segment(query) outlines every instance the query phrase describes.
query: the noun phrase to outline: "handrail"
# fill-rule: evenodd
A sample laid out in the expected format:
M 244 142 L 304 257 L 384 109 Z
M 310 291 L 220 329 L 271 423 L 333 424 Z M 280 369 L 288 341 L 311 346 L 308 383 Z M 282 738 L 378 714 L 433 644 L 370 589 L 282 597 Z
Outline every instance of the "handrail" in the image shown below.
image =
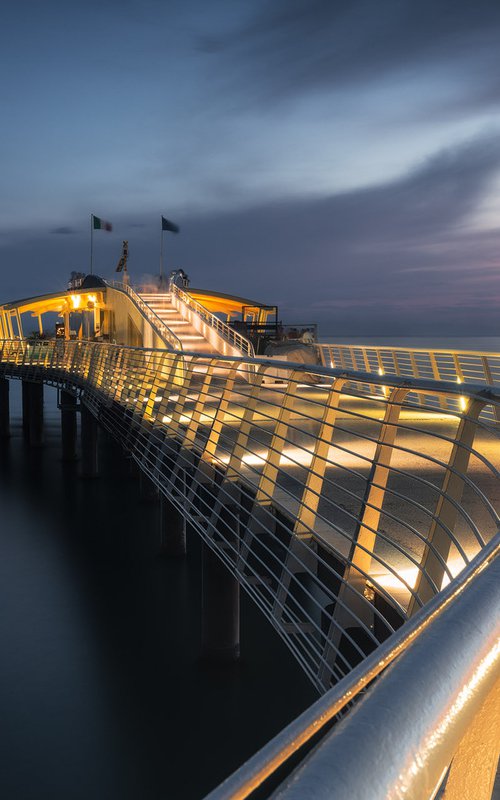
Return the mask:
M 3 340 L 0 351 L 0 373 L 76 387 L 106 429 L 120 440 L 159 489 L 168 495 L 238 579 L 280 633 L 314 685 L 322 692 L 338 681 L 431 597 L 481 550 L 500 525 L 497 488 L 500 483 L 498 435 L 477 418 L 484 405 L 500 408 L 500 392 L 493 387 L 381 376 L 311 365 L 276 362 L 287 379 L 282 383 L 263 383 L 273 361 L 130 347 L 84 341 L 33 343 Z M 456 409 L 436 416 L 431 408 L 415 415 L 410 393 L 425 390 L 426 394 L 449 399 Z M 361 381 L 371 383 L 375 391 L 363 396 L 353 388 Z M 235 545 L 234 530 L 244 520 L 239 546 Z
M 429 629 L 434 629 L 435 624 L 450 607 L 457 609 L 457 601 L 470 585 L 482 580 L 482 572 L 500 553 L 500 531 L 453 581 L 421 609 L 418 614 L 408 621 L 335 686 L 316 701 L 220 785 L 208 794 L 204 800 L 242 800 L 248 797 L 296 753 L 320 733 L 341 712 L 349 709 L 353 701 L 361 696 L 364 689 L 377 678 Z M 392 751 L 387 759 L 382 762 L 384 772 L 390 763 L 394 763 L 396 754 Z M 356 794 L 351 787 L 345 798 L 372 796 L 371 792 L 366 794 Z M 483 606 L 478 604 L 473 625 L 477 625 Z M 460 611 L 454 610 L 455 623 L 464 624 Z M 398 699 L 391 703 L 395 716 L 398 712 Z M 314 797 L 308 791 L 296 797 Z M 338 792 L 342 790 L 337 783 L 335 797 L 342 797 Z M 433 697 L 432 690 L 427 686 L 427 697 Z M 418 744 L 416 743 L 411 753 L 418 753 Z M 372 730 L 376 729 L 375 720 L 370 720 Z M 337 781 L 337 774 L 332 764 L 331 770 Z M 371 770 L 368 774 L 369 781 L 374 777 Z M 358 764 L 363 754 L 358 750 Z M 448 672 L 440 678 L 448 679 Z M 398 737 L 390 730 L 396 742 Z M 393 669 L 398 670 L 397 663 Z M 431 679 L 436 677 L 432 672 Z
M 481 421 L 482 408 L 500 409 L 500 387 L 358 371 L 253 358 L 174 352 L 157 348 L 135 348 L 95 342 L 0 340 L 0 375 L 75 387 L 100 423 L 121 442 L 141 468 L 183 514 L 234 575 L 284 639 L 304 671 L 321 693 L 353 674 L 357 664 L 373 654 L 372 666 L 380 661 L 384 641 L 402 622 L 401 635 L 418 628 L 419 606 L 429 610 L 455 589 L 441 589 L 447 580 L 455 587 L 466 579 L 454 577 L 480 552 L 479 560 L 493 557 L 498 543 L 486 544 L 499 530 L 500 451 L 496 441 L 500 433 Z M 417 407 L 414 394 L 447 401 L 437 416 L 433 404 Z M 266 373 L 277 366 L 286 378 L 282 383 L 264 384 Z M 355 387 L 366 384 L 371 392 L 361 394 Z
M 364 701 L 332 731 L 277 794 L 275 798 L 325 800 L 334 796 L 340 800 L 369 797 L 373 800 L 408 797 L 418 800 L 431 800 L 445 783 L 447 799 L 470 797 L 491 797 L 498 755 L 498 729 L 500 662 L 500 630 L 498 613 L 500 606 L 500 562 L 497 558 L 486 565 L 477 578 L 468 582 L 463 592 L 441 613 L 436 614 L 432 622 L 368 693 Z M 482 708 L 488 700 L 490 707 Z M 425 701 L 422 695 L 425 686 Z
M 107 280 L 106 285 L 114 289 L 125 292 L 150 322 L 156 330 L 158 334 L 171 349 L 177 351 L 183 351 L 182 342 L 176 335 L 160 318 L 140 296 L 132 287 L 125 283 L 113 280 Z
M 451 348 L 415 348 L 401 347 L 390 345 L 372 345 L 318 342 L 314 346 L 327 350 L 331 348 L 336 349 L 343 349 L 346 351 L 350 349 L 370 351 L 407 353 L 411 352 L 425 354 L 433 353 L 434 354 L 453 355 L 457 354 L 471 356 L 490 356 L 495 358 L 499 358 L 500 354 L 493 351 L 466 350 L 462 349 L 458 350 Z
M 204 320 L 208 324 L 212 327 L 225 339 L 236 348 L 245 356 L 249 358 L 254 358 L 255 352 L 252 343 L 245 337 L 220 320 L 217 316 L 213 314 L 204 306 L 175 284 L 170 283 L 170 291 Z
M 428 378 L 436 380 L 455 381 L 459 384 L 466 382 L 482 383 L 486 385 L 500 385 L 500 353 L 463 350 L 412 348 L 356 344 L 316 343 L 315 348 L 323 365 L 358 370 L 381 375 L 388 375 L 392 374 L 419 379 Z M 494 423 L 500 423 L 500 413 L 498 409 L 493 415 L 491 411 L 483 412 L 483 417 L 490 417 Z M 425 405 L 427 401 L 426 397 L 418 396 L 414 398 L 418 404 Z M 441 407 L 446 408 L 446 401 L 441 399 Z

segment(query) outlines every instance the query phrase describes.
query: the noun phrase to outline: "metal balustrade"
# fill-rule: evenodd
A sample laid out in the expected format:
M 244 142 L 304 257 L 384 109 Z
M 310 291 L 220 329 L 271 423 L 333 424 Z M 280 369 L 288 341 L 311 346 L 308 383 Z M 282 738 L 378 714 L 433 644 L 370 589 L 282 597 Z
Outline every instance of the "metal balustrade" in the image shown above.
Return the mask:
M 251 358 L 255 356 L 253 345 L 248 339 L 223 322 L 189 294 L 174 284 L 170 284 L 169 290 L 177 301 L 191 309 L 206 323 L 217 331 L 219 335 L 240 351 L 245 356 Z
M 142 299 L 132 287 L 122 282 L 110 280 L 105 283 L 112 288 L 126 293 L 149 322 L 168 348 L 174 350 L 182 350 L 182 343 L 178 337 Z
M 495 779 L 500 738 L 500 628 L 498 616 L 500 601 L 500 532 L 453 581 L 368 657 L 207 796 L 206 800 L 242 800 L 248 797 L 286 767 L 292 758 L 302 754 L 304 762 L 272 797 L 315 800 L 365 798 L 380 800 L 405 797 L 414 800 L 432 800 L 444 790 L 445 800 L 490 800 Z M 305 748 L 316 745 L 309 755 Z M 353 712 L 353 702 L 361 701 Z
M 329 344 L 317 343 L 315 347 L 321 363 L 328 367 L 367 372 L 381 375 L 394 375 L 419 379 L 441 380 L 450 382 L 482 384 L 500 387 L 500 354 L 488 352 L 414 348 L 386 347 L 356 344 Z M 449 401 L 445 397 L 437 398 L 415 394 L 415 401 L 424 405 L 434 404 L 445 408 L 449 408 Z M 496 422 L 500 422 L 500 414 L 497 410 L 488 409 L 488 415 Z
M 266 373 L 277 365 L 264 360 L 124 347 L 100 343 L 3 341 L 0 356 L 0 373 L 79 389 L 83 401 L 179 509 L 233 573 L 276 628 L 315 686 L 322 692 L 341 679 L 459 573 L 498 530 L 500 490 L 498 431 L 479 417 L 485 406 L 498 409 L 500 397 L 493 389 L 471 385 L 373 375 L 309 365 L 278 364 L 286 381 L 265 384 Z M 455 411 L 421 407 L 411 399 L 414 393 L 445 399 Z M 372 388 L 365 396 L 353 387 L 362 384 Z

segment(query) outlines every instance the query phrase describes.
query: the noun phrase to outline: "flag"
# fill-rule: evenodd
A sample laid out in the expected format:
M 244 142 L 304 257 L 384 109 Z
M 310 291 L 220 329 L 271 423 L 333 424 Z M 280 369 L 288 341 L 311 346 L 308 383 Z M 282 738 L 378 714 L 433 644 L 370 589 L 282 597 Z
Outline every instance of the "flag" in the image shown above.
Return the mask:
M 93 230 L 99 229 L 108 231 L 112 231 L 112 225 L 111 223 L 100 218 L 92 214 L 93 224 Z
M 164 217 L 162 215 L 161 219 L 162 223 L 162 231 L 170 231 L 174 233 L 178 233 L 179 231 L 179 227 L 174 223 L 168 220 Z

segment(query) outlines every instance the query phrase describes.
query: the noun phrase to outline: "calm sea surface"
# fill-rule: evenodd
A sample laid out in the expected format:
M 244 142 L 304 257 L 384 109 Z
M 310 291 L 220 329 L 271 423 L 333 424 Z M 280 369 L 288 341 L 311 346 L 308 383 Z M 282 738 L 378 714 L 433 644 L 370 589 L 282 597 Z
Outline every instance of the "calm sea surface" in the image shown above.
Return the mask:
M 11 381 L 12 437 L 0 443 L 0 721 L 0 798 L 7 800 L 118 798 L 123 799 L 200 798 L 316 698 L 315 692 L 279 638 L 248 599 L 242 598 L 242 660 L 236 667 L 209 669 L 198 661 L 200 630 L 200 553 L 197 538 L 190 539 L 188 559 L 170 562 L 158 556 L 157 507 L 139 499 L 138 484 L 119 448 L 103 436 L 100 443 L 102 478 L 88 482 L 78 477 L 79 466 L 63 464 L 60 459 L 59 414 L 54 390 L 45 388 L 45 446 L 39 450 L 28 450 L 22 439 L 19 382 Z

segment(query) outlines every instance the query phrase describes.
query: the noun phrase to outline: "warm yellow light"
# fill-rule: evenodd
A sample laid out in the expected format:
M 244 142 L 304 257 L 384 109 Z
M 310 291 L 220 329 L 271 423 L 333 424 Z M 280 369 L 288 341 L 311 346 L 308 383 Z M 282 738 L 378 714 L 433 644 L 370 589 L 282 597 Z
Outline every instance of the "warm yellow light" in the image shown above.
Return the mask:
M 382 386 L 381 388 L 382 390 L 383 396 L 386 397 L 388 391 L 386 386 Z M 378 371 L 379 376 L 383 376 L 385 374 L 383 368 L 379 366 Z
M 81 302 L 81 295 L 70 295 L 71 303 L 72 301 L 72 306 L 74 310 L 80 308 Z
M 418 575 L 418 567 L 398 570 L 398 576 L 392 573 L 374 574 L 371 576 L 374 582 L 387 589 L 400 590 L 406 589 L 405 582 L 410 588 L 414 588 Z
M 467 407 L 467 400 L 464 396 L 460 396 L 459 399 L 459 404 L 460 408 L 462 411 L 466 411 Z M 461 378 L 457 376 L 457 384 L 461 384 L 463 382 Z

